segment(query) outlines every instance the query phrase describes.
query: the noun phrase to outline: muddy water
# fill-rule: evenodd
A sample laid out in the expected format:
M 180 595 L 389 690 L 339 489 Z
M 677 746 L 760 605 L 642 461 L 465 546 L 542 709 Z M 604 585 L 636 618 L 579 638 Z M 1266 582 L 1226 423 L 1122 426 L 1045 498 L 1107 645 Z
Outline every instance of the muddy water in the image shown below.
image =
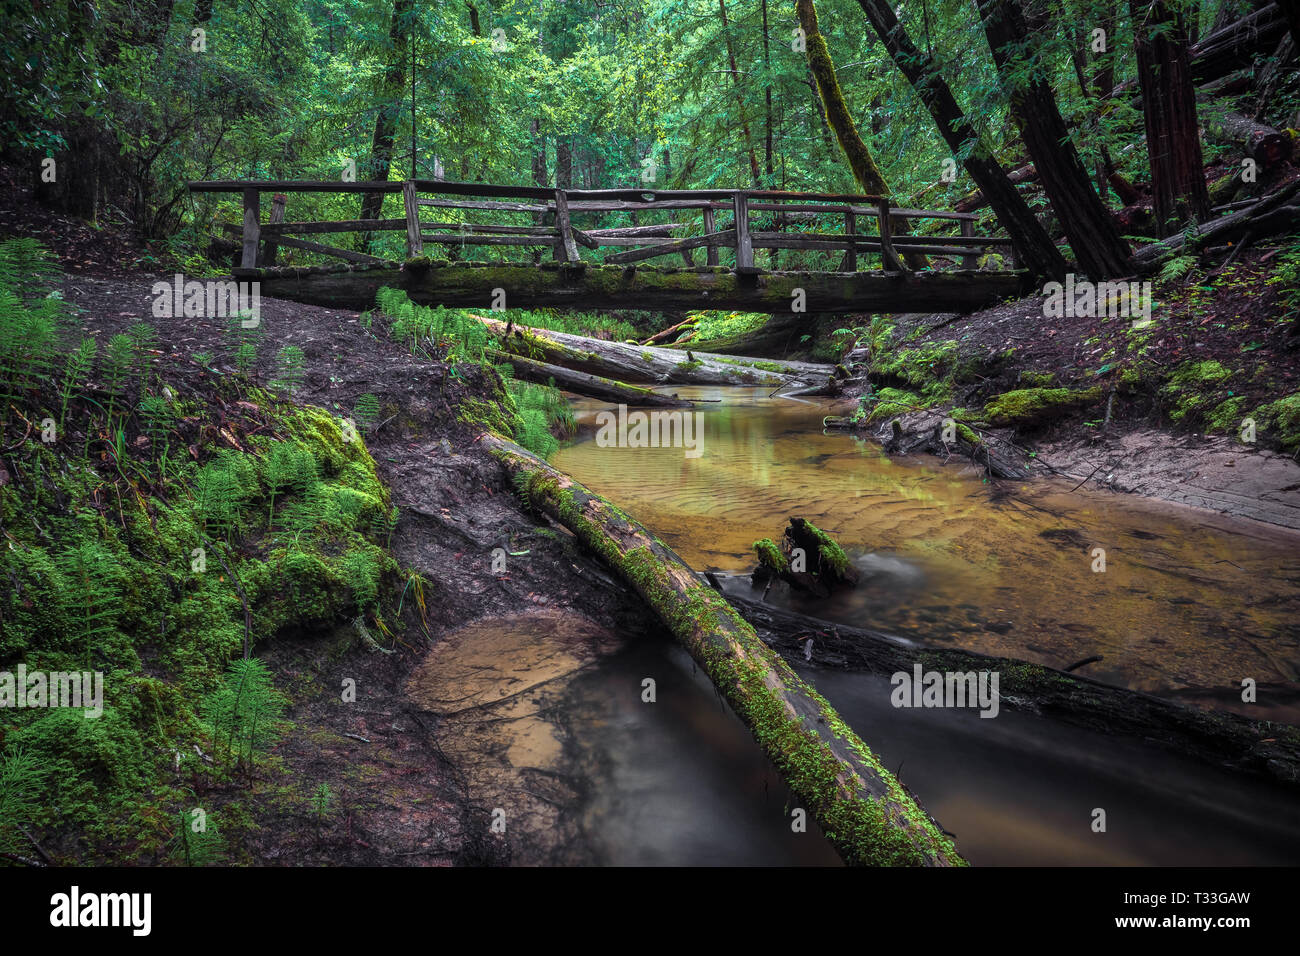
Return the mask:
M 1300 664 L 1300 537 L 1202 513 L 1037 483 L 998 493 L 969 473 L 931 461 L 891 462 L 868 443 L 820 431 L 823 404 L 767 400 L 759 390 L 698 389 L 693 396 L 725 400 L 705 412 L 704 455 L 690 460 L 677 449 L 597 448 L 589 431 L 554 457 L 557 465 L 634 513 L 698 568 L 735 572 L 750 568 L 749 544 L 760 536 L 778 537 L 786 516 L 797 513 L 836 533 L 864 575 L 856 592 L 809 609 L 822 616 L 947 644 L 1061 665 L 1099 653 L 1105 660 L 1087 672 L 1101 679 L 1220 706 L 1232 705 L 1243 675 L 1268 685 L 1255 715 L 1295 721 L 1294 684 Z M 1291 793 L 1172 757 L 1138 742 L 1123 742 L 1005 710 L 993 721 L 965 711 L 893 709 L 883 676 L 815 671 L 809 677 L 951 832 L 975 864 L 1260 864 L 1300 862 L 1300 808 Z M 732 716 L 711 722 L 703 711 L 721 708 L 704 682 L 669 706 L 631 707 L 640 678 L 674 660 L 667 648 L 639 647 L 601 658 L 569 682 L 553 713 L 566 727 L 571 771 L 599 785 L 586 791 L 581 810 L 588 857 L 623 862 L 731 862 L 816 863 L 803 839 L 791 844 L 771 815 L 771 779 L 760 798 L 755 781 L 769 770 Z M 1108 814 L 1105 834 L 1091 829 L 1097 807 Z M 678 818 L 649 846 L 646 831 Z M 1106 551 L 1105 572 L 1092 571 L 1098 546 Z M 702 825 L 710 801 L 727 808 Z M 683 809 L 679 792 L 706 798 Z M 578 405 L 588 419 L 600 405 Z
M 966 469 L 923 458 L 892 461 L 873 444 L 838 433 L 822 434 L 825 402 L 767 399 L 767 389 L 677 389 L 683 396 L 724 400 L 704 410 L 703 454 L 689 459 L 680 449 L 598 448 L 590 431 L 555 456 L 556 465 L 628 509 L 698 569 L 747 572 L 754 564 L 750 546 L 759 537 L 779 538 L 787 516 L 799 515 L 835 534 L 864 575 L 859 588 L 813 607 L 774 589 L 768 598 L 837 621 L 899 633 L 926 643 L 956 646 L 1063 667 L 1096 654 L 1104 658 L 1083 672 L 1098 679 L 1156 693 L 1186 696 L 1232 707 L 1244 677 L 1280 686 L 1246 713 L 1300 723 L 1295 687 L 1300 667 L 1300 534 L 1171 505 L 1130 500 L 1104 492 L 1070 491 L 1070 484 L 1037 481 L 997 491 Z M 599 403 L 581 402 L 580 420 L 590 421 Z
M 790 794 L 740 723 L 686 654 L 665 639 L 627 643 L 573 613 L 543 612 L 468 625 L 444 637 L 411 678 L 406 693 L 439 719 L 437 738 L 445 754 L 463 772 L 472 798 L 505 827 L 492 838 L 509 842 L 512 862 L 519 865 L 837 865 L 840 860 L 810 820 L 806 832 L 794 832 L 788 810 Z M 654 680 L 654 701 L 646 700 L 645 679 Z

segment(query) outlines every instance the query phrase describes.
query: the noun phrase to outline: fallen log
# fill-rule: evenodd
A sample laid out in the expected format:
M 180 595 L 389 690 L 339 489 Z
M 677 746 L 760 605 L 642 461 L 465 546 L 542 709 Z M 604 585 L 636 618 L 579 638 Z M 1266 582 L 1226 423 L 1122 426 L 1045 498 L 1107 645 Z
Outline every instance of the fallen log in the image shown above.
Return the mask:
M 1155 271 L 1166 257 L 1226 241 L 1235 241 L 1250 232 L 1256 239 L 1288 232 L 1300 223 L 1300 204 L 1293 204 L 1292 200 L 1300 189 L 1299 179 L 1254 203 L 1249 207 L 1170 237 L 1162 242 L 1146 245 L 1134 254 L 1134 263 L 1139 272 L 1145 274 Z
M 812 370 L 820 372 L 823 378 L 831 373 L 830 366 L 788 365 L 773 371 L 774 363 L 764 362 L 764 369 L 694 353 L 607 341 L 564 333 L 515 326 L 506 340 L 506 323 L 480 315 L 476 315 L 501 340 L 501 351 L 622 382 L 666 384 L 733 385 L 745 384 L 779 386 L 796 383 L 811 384 L 816 380 Z
M 988 200 L 980 190 L 975 190 L 964 197 L 954 205 L 954 212 L 969 213 L 988 205 Z M 1010 171 L 1007 175 L 1007 180 L 1013 185 L 1034 181 L 1039 175 L 1033 164 L 1029 163 Z
M 621 403 L 631 406 L 688 407 L 694 405 L 690 401 L 599 376 L 576 371 L 489 348 L 488 354 L 494 361 L 509 363 L 516 378 L 540 384 L 551 384 L 563 390 L 613 403 Z
M 1216 114 L 1210 113 L 1206 121 L 1206 129 L 1220 141 L 1241 147 L 1247 157 L 1253 158 L 1261 167 L 1270 168 L 1288 159 L 1292 150 L 1292 142 L 1288 135 L 1276 129 L 1264 125 L 1240 113 L 1233 111 L 1226 111 Z
M 964 866 L 951 839 L 817 692 L 802 680 L 785 661 L 759 639 L 751 626 L 716 592 L 701 582 L 677 554 L 620 509 L 517 445 L 489 433 L 480 439 L 536 510 L 563 525 L 616 572 L 640 595 L 702 668 L 751 732 L 806 811 L 818 822 L 829 841 L 848 865 Z
M 1205 711 L 1040 664 L 990 656 L 960 649 L 926 647 L 880 631 L 852 627 L 803 615 L 739 595 L 740 581 L 722 583 L 728 601 L 769 646 L 789 660 L 825 668 L 891 674 L 901 672 L 911 674 L 918 663 L 926 671 L 957 673 L 992 671 L 1000 674 L 1000 707 L 1026 712 L 1114 737 L 1128 737 L 1154 743 L 1168 751 L 1234 772 L 1245 772 L 1293 787 L 1300 786 L 1300 729 L 1219 711 Z

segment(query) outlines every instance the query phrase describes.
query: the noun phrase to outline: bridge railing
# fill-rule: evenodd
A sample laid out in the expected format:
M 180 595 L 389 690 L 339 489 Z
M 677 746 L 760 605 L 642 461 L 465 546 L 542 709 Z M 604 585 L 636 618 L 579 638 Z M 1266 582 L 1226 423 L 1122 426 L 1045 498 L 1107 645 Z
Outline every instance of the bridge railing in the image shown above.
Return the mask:
M 861 255 L 877 259 L 883 271 L 906 272 L 909 252 L 950 259 L 964 269 L 976 269 L 980 252 L 996 250 L 1010 259 L 1010 238 L 976 235 L 974 214 L 895 207 L 887 196 L 753 190 L 562 189 L 421 180 L 373 182 L 305 181 L 209 181 L 189 183 L 193 192 L 239 192 L 243 199 L 243 222 L 222 224 L 227 233 L 239 239 L 238 269 L 275 265 L 280 246 L 356 262 L 382 262 L 370 253 L 301 238 L 308 235 L 405 231 L 407 257 L 426 255 L 426 246 L 441 246 L 452 255 L 462 255 L 467 247 L 524 247 L 577 267 L 582 266 L 581 247 L 597 253 L 602 263 L 631 264 L 676 256 L 693 267 L 695 250 L 704 249 L 705 266 L 719 266 L 722 250 L 729 250 L 730 267 L 742 274 L 766 271 L 755 266 L 755 249 L 844 252 L 836 271 L 857 272 Z M 322 221 L 287 220 L 288 193 L 402 194 L 404 217 Z M 945 228 L 956 227 L 957 234 L 914 234 L 900 231 L 899 225 L 930 220 Z M 262 223 L 261 198 L 266 191 L 274 194 L 268 221 Z M 611 215 L 628 221 L 601 227 L 598 220 Z M 664 214 L 672 221 L 645 224 L 640 219 Z M 462 217 L 524 221 L 462 222 Z

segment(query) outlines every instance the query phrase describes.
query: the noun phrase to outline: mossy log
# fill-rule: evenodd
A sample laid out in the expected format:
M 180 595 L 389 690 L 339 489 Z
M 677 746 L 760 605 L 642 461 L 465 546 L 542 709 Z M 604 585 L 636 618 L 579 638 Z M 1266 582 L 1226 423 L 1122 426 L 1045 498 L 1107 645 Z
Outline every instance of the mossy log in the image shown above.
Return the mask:
M 838 624 L 732 594 L 727 599 L 768 645 L 787 658 L 827 668 L 880 674 L 911 673 L 918 662 L 924 670 L 957 673 L 992 671 L 1000 674 L 1000 706 L 1112 736 L 1130 737 L 1223 769 L 1248 773 L 1292 787 L 1300 787 L 1300 729 L 1220 711 L 1202 710 L 1044 665 L 953 648 L 927 648 L 883 632 Z
M 694 405 L 690 401 L 599 376 L 572 370 L 521 356 L 490 349 L 488 355 L 495 361 L 509 363 L 516 378 L 540 384 L 552 384 L 563 390 L 609 402 L 626 404 L 630 406 L 663 407 L 684 407 Z
M 603 340 L 565 333 L 515 326 L 509 339 L 505 340 L 507 323 L 480 314 L 479 319 L 501 340 L 502 351 L 622 382 L 666 384 L 779 386 L 819 382 L 830 374 L 831 367 L 799 363 L 762 362 L 763 368 L 738 363 L 734 360 L 720 361 L 712 356 Z
M 520 447 L 488 432 L 480 441 L 500 461 L 533 508 L 571 530 L 581 543 L 603 559 L 647 602 L 718 688 L 793 790 L 796 800 L 816 821 L 848 865 L 964 866 L 953 842 L 811 685 L 804 683 L 786 662 L 759 639 L 752 627 L 717 593 L 705 585 L 675 553 L 622 510 Z
M 587 311 L 634 308 L 670 312 L 703 309 L 753 311 L 789 315 L 794 298 L 802 289 L 809 314 L 934 311 L 968 313 L 1027 292 L 1034 284 L 1025 272 L 930 271 L 905 274 L 894 272 L 762 272 L 743 276 L 722 267 L 672 268 L 629 266 L 465 262 L 419 259 L 382 268 L 334 266 L 297 269 L 239 269 L 236 277 L 260 280 L 262 294 L 329 307 L 363 309 L 373 307 L 376 292 L 383 284 L 403 288 L 417 304 L 489 309 L 498 290 L 504 290 L 511 308 L 560 307 Z

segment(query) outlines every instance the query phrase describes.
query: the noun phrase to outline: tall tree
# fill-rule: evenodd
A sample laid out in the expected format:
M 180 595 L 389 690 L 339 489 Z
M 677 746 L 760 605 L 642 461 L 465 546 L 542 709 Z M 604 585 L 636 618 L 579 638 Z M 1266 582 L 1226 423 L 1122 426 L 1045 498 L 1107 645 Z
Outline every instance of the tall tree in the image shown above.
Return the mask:
M 1009 109 L 1038 172 L 1041 181 L 1080 267 L 1094 279 L 1124 274 L 1131 270 L 1131 250 L 1092 184 L 1059 111 L 1053 90 L 1035 54 L 1035 47 L 1018 0 L 976 0 L 988 43 L 1009 100 Z
M 1044 228 L 968 120 L 930 56 L 916 48 L 888 0 L 858 0 L 863 12 L 897 67 L 909 81 L 931 114 L 941 134 L 954 156 L 961 156 L 963 167 L 987 198 L 999 221 L 1012 240 L 1015 254 L 1020 265 L 1041 278 L 1061 278 L 1066 270 L 1065 262 Z
M 850 112 L 837 78 L 834 63 L 824 38 L 820 32 L 817 15 L 813 0 L 796 0 L 796 9 L 803 33 L 808 63 L 817 85 L 827 124 L 833 131 L 855 179 L 864 193 L 888 196 L 892 190 L 858 130 Z M 923 268 L 929 263 L 925 256 L 909 252 L 905 257 L 910 268 Z M 901 217 L 894 220 L 893 231 L 904 235 L 908 229 L 907 221 Z
M 1130 0 L 1151 176 L 1154 214 L 1159 235 L 1166 236 L 1189 217 L 1203 223 L 1210 218 L 1210 202 L 1205 177 L 1184 16 L 1162 0 Z
M 722 28 L 727 54 L 729 67 L 736 93 L 736 106 L 744 137 L 751 173 L 751 180 L 754 185 L 759 185 L 761 181 L 758 162 L 753 144 L 750 127 L 746 115 L 741 83 L 726 7 L 725 0 L 718 0 Z
M 389 178 L 394 154 L 397 122 L 404 97 L 409 41 L 413 29 L 412 0 L 394 0 L 393 11 L 389 32 L 390 45 L 379 98 L 366 179 L 383 181 Z M 384 197 L 384 193 L 366 193 L 362 196 L 359 219 L 378 219 Z M 369 246 L 372 239 L 371 233 L 360 236 L 363 248 Z

